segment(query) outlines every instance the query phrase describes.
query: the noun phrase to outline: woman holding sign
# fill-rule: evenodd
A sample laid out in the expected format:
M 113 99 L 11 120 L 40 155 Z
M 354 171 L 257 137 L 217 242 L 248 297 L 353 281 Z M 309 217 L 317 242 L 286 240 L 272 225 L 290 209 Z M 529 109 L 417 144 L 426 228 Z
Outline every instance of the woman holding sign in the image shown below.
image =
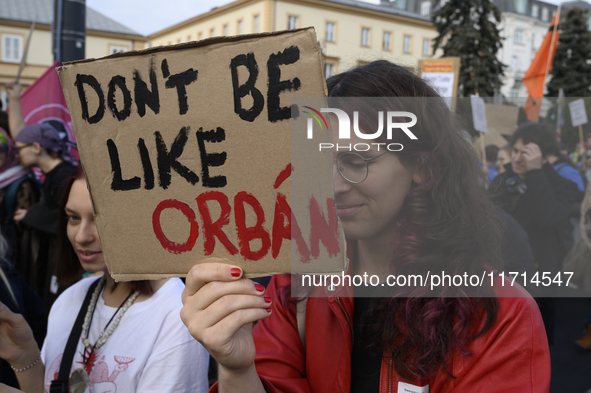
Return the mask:
M 189 335 L 179 317 L 180 305 L 179 298 L 184 285 L 178 278 L 152 281 L 116 282 L 111 278 L 106 267 L 94 219 L 91 201 L 82 170 L 78 168 L 68 181 L 60 211 L 60 233 L 62 237 L 62 267 L 74 277 L 81 270 L 103 273 L 101 277 L 84 279 L 69 288 L 57 300 L 50 311 L 46 340 L 40 352 L 28 326 L 21 315 L 10 312 L 6 306 L 0 303 L 0 356 L 10 363 L 18 378 L 21 388 L 26 392 L 60 391 L 77 393 L 88 392 L 205 392 L 207 388 L 208 355 L 204 348 Z
M 522 288 L 498 277 L 493 267 L 500 265 L 501 231 L 483 186 L 486 182 L 472 148 L 456 126 L 446 105 L 428 85 L 409 71 L 386 61 L 378 61 L 329 78 L 327 82 L 330 97 L 416 97 L 417 139 L 410 142 L 400 129 L 394 132 L 390 142 L 405 142 L 401 152 L 378 151 L 378 143 L 365 152 L 333 151 L 333 173 L 336 209 L 348 240 L 349 275 L 371 272 L 383 279 L 388 274 L 405 274 L 430 270 L 460 275 L 465 273 L 492 277 L 481 293 L 489 297 L 462 297 L 464 288 L 451 288 L 451 283 L 439 287 L 439 296 L 419 287 L 389 298 L 365 298 L 358 296 L 358 288 L 334 285 L 320 289 L 323 296 L 293 299 L 290 295 L 290 275 L 275 275 L 267 289 L 243 278 L 240 268 L 214 260 L 194 266 L 187 278 L 181 315 L 191 334 L 206 347 L 219 363 L 219 384 L 213 387 L 221 392 L 506 392 L 545 392 L 549 391 L 550 357 L 543 324 L 536 304 Z M 353 136 L 346 143 L 367 143 L 366 139 Z M 378 126 L 361 121 L 360 129 L 371 130 Z

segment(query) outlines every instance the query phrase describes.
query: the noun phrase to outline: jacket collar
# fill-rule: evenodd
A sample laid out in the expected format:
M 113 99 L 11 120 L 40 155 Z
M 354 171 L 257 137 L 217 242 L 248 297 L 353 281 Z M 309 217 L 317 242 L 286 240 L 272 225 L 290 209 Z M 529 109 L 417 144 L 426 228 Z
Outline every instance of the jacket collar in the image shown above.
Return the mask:
M 346 297 L 353 297 L 353 287 L 348 285 L 346 287 L 341 280 L 341 284 L 333 287 L 330 283 L 327 287 L 324 287 L 324 293 L 327 298 Z M 346 241 L 346 257 L 345 272 L 341 274 L 352 275 L 352 268 L 355 255 L 357 247 L 357 243 L 354 241 Z

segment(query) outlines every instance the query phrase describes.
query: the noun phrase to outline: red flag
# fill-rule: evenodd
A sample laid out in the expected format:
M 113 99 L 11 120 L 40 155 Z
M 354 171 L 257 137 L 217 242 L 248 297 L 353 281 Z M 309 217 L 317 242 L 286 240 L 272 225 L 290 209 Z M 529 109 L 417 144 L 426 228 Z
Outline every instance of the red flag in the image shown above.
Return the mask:
M 522 80 L 529 93 L 529 97 L 524 107 L 527 117 L 533 122 L 537 122 L 539 116 L 543 95 L 544 97 L 544 88 L 546 75 L 551 72 L 554 55 L 555 54 L 559 36 L 560 10 L 559 6 L 555 14 L 548 32 L 545 37 L 543 42 L 536 54 Z
M 79 160 L 79 155 L 77 149 L 70 114 L 68 110 L 56 69 L 61 64 L 57 60 L 53 65 L 22 93 L 21 97 L 22 109 L 25 122 L 27 125 L 41 123 L 48 123 L 58 130 L 62 138 L 66 143 L 70 152 Z

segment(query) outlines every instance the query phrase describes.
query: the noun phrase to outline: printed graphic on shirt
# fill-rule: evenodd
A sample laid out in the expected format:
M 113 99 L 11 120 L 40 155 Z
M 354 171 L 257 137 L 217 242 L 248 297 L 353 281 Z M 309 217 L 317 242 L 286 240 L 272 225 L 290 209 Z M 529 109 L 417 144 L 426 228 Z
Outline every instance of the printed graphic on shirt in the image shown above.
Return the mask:
M 44 387 L 44 391 L 45 393 L 49 393 L 50 386 L 52 381 L 58 378 L 60 365 L 62 359 L 63 353 L 59 355 L 58 355 L 50 365 L 46 374 L 45 384 Z
M 117 393 L 117 385 L 115 382 L 119 374 L 125 371 L 129 368 L 129 364 L 133 362 L 135 358 L 114 355 L 113 359 L 116 364 L 112 370 L 109 370 L 109 366 L 105 360 L 105 356 L 101 356 L 100 350 L 90 353 L 90 349 L 86 349 L 86 357 L 91 356 L 85 366 L 82 360 L 75 362 L 74 369 L 84 366 L 85 369 L 89 376 L 88 385 L 85 393 Z M 51 364 L 48 370 L 45 383 L 45 393 L 49 393 L 50 386 L 52 380 L 58 377 L 61 361 L 63 354 L 60 354 Z M 82 353 L 78 353 L 82 356 Z

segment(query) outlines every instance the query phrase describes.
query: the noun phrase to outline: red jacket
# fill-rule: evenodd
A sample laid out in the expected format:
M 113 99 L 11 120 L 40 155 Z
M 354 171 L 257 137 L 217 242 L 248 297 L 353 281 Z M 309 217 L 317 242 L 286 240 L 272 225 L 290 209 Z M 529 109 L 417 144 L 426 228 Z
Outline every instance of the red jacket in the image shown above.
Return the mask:
M 295 306 L 284 302 L 277 289 L 290 284 L 290 275 L 274 275 L 266 291 L 266 295 L 273 297 L 272 314 L 267 318 L 258 322 L 253 331 L 257 352 L 256 367 L 267 392 L 319 392 L 350 393 L 351 368 L 353 300 L 350 288 L 338 287 L 335 292 L 326 292 L 327 297 L 310 297 L 307 302 L 305 323 L 306 345 L 305 350 L 299 336 L 295 314 Z M 452 379 L 444 372 L 440 372 L 429 384 L 429 392 L 484 392 L 488 393 L 501 392 L 548 392 L 550 384 L 550 355 L 544 327 L 536 302 L 520 287 L 500 286 L 500 281 L 494 284 L 498 294 L 499 308 L 496 321 L 486 334 L 473 341 L 469 347 L 473 356 L 454 355 L 450 371 L 456 378 Z M 380 380 L 380 393 L 404 392 L 398 388 L 400 381 L 417 386 L 422 385 L 415 381 L 402 380 L 395 371 L 392 362 L 386 359 L 382 364 Z M 211 390 L 216 391 L 217 384 Z

